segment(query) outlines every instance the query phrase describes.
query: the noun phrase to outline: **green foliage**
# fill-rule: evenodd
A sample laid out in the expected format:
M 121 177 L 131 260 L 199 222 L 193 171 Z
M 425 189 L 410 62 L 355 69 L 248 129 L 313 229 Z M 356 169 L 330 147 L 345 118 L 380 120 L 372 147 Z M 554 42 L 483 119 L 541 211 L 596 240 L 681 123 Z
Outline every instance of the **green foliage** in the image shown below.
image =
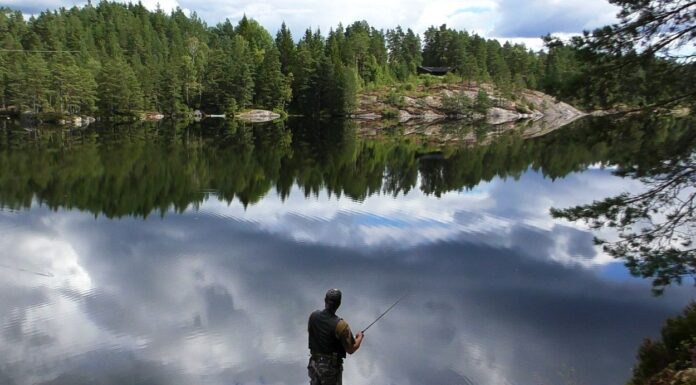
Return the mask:
M 398 194 L 416 189 L 437 196 L 453 191 L 475 188 L 483 181 L 518 177 L 531 168 L 546 178 L 560 178 L 596 164 L 614 165 L 619 168 L 654 162 L 677 150 L 683 144 L 694 145 L 689 140 L 693 127 L 689 120 L 663 121 L 657 126 L 647 126 L 635 118 L 617 121 L 589 118 L 574 122 L 570 127 L 533 139 L 524 139 L 517 131 L 508 131 L 485 146 L 444 146 L 442 159 L 416 159 L 423 146 L 403 137 L 401 133 L 378 141 L 359 138 L 355 131 L 354 122 L 333 119 L 329 121 L 302 120 L 260 125 L 239 124 L 233 120 L 209 120 L 191 125 L 170 121 L 124 125 L 118 131 L 108 122 L 98 122 L 80 131 L 78 135 L 65 135 L 65 131 L 38 128 L 38 135 L 16 135 L 18 127 L 0 130 L 0 206 L 7 208 L 29 207 L 34 201 L 52 209 L 70 207 L 109 217 L 129 215 L 144 216 L 173 209 L 183 210 L 206 200 L 205 191 L 215 190 L 220 199 L 252 204 L 273 191 L 285 198 L 293 186 L 299 186 L 308 196 L 322 191 L 359 200 L 375 194 Z M 457 130 L 491 138 L 491 127 L 482 123 Z
M 56 124 L 57 124 L 62 120 L 67 119 L 68 117 L 58 112 L 50 111 L 52 112 L 42 112 L 37 115 L 38 120 L 43 123 Z
M 291 96 L 288 77 L 281 73 L 280 59 L 272 37 L 256 22 L 245 17 L 234 27 L 227 21 L 210 29 L 197 16 L 188 17 L 179 9 L 168 15 L 161 11 L 149 12 L 143 5 L 101 2 L 96 6 L 91 5 L 42 13 L 30 21 L 24 21 L 20 13 L 0 12 L 0 25 L 6 25 L 8 33 L 0 41 L 0 49 L 46 50 L 35 54 L 0 54 L 0 93 L 2 105 L 15 104 L 33 112 L 52 110 L 70 114 L 93 113 L 98 106 L 99 113 L 105 116 L 137 114 L 137 110 L 157 110 L 169 115 L 186 115 L 190 110 L 199 108 L 209 112 L 225 111 L 231 98 L 235 98 L 241 106 L 250 106 L 258 100 L 258 106 L 284 108 Z M 76 52 L 60 52 L 68 49 Z
M 159 102 L 160 110 L 166 115 L 171 116 L 182 115 L 185 111 L 186 107 L 183 103 L 181 94 L 179 91 L 181 86 L 181 82 L 179 77 L 173 69 L 169 68 L 164 71 L 161 76 L 160 86 L 161 94 Z
M 289 116 L 288 113 L 284 110 L 282 109 L 276 108 L 272 111 L 280 115 L 280 119 L 285 119 Z
M 63 59 L 55 62 L 53 68 L 53 89 L 55 93 L 55 104 L 57 104 L 57 111 L 71 114 L 90 113 L 94 111 L 97 98 L 97 84 L 92 73 L 89 69 L 79 67 L 71 56 L 67 56 Z
M 234 98 L 229 98 L 227 107 L 225 110 L 225 114 L 227 118 L 233 117 L 239 112 L 239 108 Z
M 661 341 L 644 340 L 639 349 L 637 356 L 638 361 L 633 370 L 633 376 L 628 385 L 646 385 L 651 384 L 651 379 L 666 368 L 674 370 L 681 370 L 694 367 L 694 349 L 696 349 L 696 304 L 692 303 L 684 309 L 681 315 L 667 320 L 661 331 Z
M 345 115 L 355 106 L 355 93 L 362 89 L 375 89 L 400 82 L 411 83 L 420 65 L 453 67 L 455 73 L 442 78 L 421 75 L 420 81 L 428 87 L 443 82 L 494 82 L 506 97 L 525 87 L 536 88 L 589 107 L 605 107 L 620 104 L 647 106 L 669 98 L 684 103 L 693 92 L 696 73 L 693 66 L 653 55 L 659 44 L 650 42 L 650 31 L 640 30 L 641 25 L 652 26 L 664 19 L 669 27 L 679 15 L 689 26 L 693 18 L 671 5 L 655 1 L 635 3 L 625 0 L 616 2 L 624 8 L 621 24 L 652 45 L 640 54 L 620 44 L 624 31 L 614 26 L 568 44 L 546 37 L 547 52 L 532 52 L 522 45 L 506 43 L 442 26 L 428 28 L 422 36 L 398 26 L 385 32 L 360 21 L 333 29 L 326 35 L 309 29 L 296 44 L 284 23 L 274 38 L 257 22 L 244 16 L 235 26 L 228 20 L 212 27 L 206 26 L 195 14 L 189 18 L 179 8 L 170 14 L 148 11 L 143 5 L 106 2 L 47 12 L 25 21 L 21 13 L 4 8 L 0 15 L 3 34 L 0 48 L 29 52 L 0 51 L 0 108 L 12 105 L 34 113 L 53 110 L 69 114 L 90 113 L 98 109 L 101 114 L 122 114 L 129 108 L 161 111 L 169 115 L 183 114 L 194 109 L 222 113 L 233 97 L 240 108 L 256 107 L 290 109 L 297 113 L 316 116 L 323 114 Z M 120 75 L 133 88 L 140 100 L 123 107 L 107 106 L 116 100 L 97 88 L 97 83 L 113 82 Z M 691 36 L 665 32 L 685 44 Z M 106 68 L 118 63 L 119 75 Z M 653 12 L 631 20 L 643 10 Z M 623 47 L 618 61 L 616 47 Z
M 427 88 L 437 84 L 441 84 L 441 80 L 439 77 L 432 75 L 429 74 L 419 75 L 419 81 L 420 79 L 422 85 Z
M 444 94 L 442 98 L 442 108 L 448 115 L 457 116 L 469 116 L 473 113 L 474 109 L 474 103 L 465 93 L 461 92 L 462 93 L 454 93 L 451 95 Z
M 131 68 L 126 62 L 121 59 L 117 59 L 104 63 L 97 77 L 98 89 L 98 96 L 99 100 L 98 105 L 100 112 L 103 116 L 132 115 L 143 109 L 143 95 L 138 81 L 135 74 Z
M 386 35 L 389 67 L 395 78 L 401 81 L 407 80 L 411 76 L 416 74 L 417 67 L 421 65 L 422 61 L 421 46 L 420 37 L 414 33 L 410 28 L 404 33 L 401 27 L 397 26 L 395 29 L 387 31 Z
M 382 117 L 386 119 L 392 119 L 397 118 L 399 114 L 399 110 L 397 108 L 391 107 L 386 107 L 381 113 Z
M 656 136 L 657 141 L 664 141 L 659 135 L 665 125 L 685 124 L 686 134 L 668 151 L 655 152 L 645 151 L 645 157 L 616 170 L 616 174 L 641 180 L 646 187 L 645 191 L 638 193 L 626 193 L 588 204 L 564 209 L 551 209 L 552 216 L 588 223 L 593 229 L 610 228 L 618 233 L 618 240 L 596 239 L 596 243 L 602 246 L 604 251 L 615 258 L 622 260 L 633 275 L 652 279 L 654 294 L 660 294 L 672 283 L 680 284 L 684 278 L 696 276 L 696 251 L 693 247 L 693 225 L 696 201 L 696 155 L 693 151 L 696 139 L 692 121 L 678 121 L 673 118 L 664 117 L 647 120 L 644 131 Z
M 291 99 L 291 92 L 290 85 L 286 77 L 282 74 L 278 51 L 274 46 L 265 52 L 264 59 L 257 73 L 256 90 L 255 95 L 257 95 L 255 105 L 271 109 L 279 108 L 284 109 L 286 105 Z
M 624 106 L 645 110 L 660 108 L 668 109 L 677 106 L 696 106 L 696 67 L 693 62 L 694 54 L 684 47 L 692 46 L 695 38 L 696 18 L 693 11 L 693 2 L 649 0 L 642 1 L 629 0 L 611 1 L 619 7 L 618 23 L 603 27 L 573 39 L 569 45 L 549 36 L 545 37 L 549 51 L 547 79 L 543 80 L 542 87 L 568 100 L 583 104 L 589 108 L 609 108 Z
M 38 54 L 33 54 L 28 56 L 26 63 L 26 67 L 22 74 L 19 87 L 22 91 L 21 99 L 19 99 L 20 103 L 28 107 L 32 112 L 37 113 L 46 109 L 48 105 L 49 79 L 50 73 L 46 61 Z
M 527 114 L 531 113 L 531 111 L 526 105 L 522 104 L 516 104 L 515 107 L 516 111 L 522 114 Z
M 456 84 L 460 82 L 460 78 L 456 75 L 455 74 L 450 72 L 443 77 L 443 82 L 447 84 Z
M 287 27 L 285 23 L 283 22 L 276 36 L 275 45 L 278 50 L 282 74 L 287 74 L 291 73 L 292 65 L 295 59 L 296 51 L 294 40 L 293 42 L 291 31 Z
M 479 113 L 484 114 L 493 106 L 493 102 L 488 95 L 487 92 L 482 89 L 478 91 L 476 99 L 474 105 L 474 110 Z
M 391 89 L 387 94 L 385 99 L 385 103 L 398 108 L 403 108 L 405 105 L 404 99 L 404 95 L 400 92 L 394 89 Z

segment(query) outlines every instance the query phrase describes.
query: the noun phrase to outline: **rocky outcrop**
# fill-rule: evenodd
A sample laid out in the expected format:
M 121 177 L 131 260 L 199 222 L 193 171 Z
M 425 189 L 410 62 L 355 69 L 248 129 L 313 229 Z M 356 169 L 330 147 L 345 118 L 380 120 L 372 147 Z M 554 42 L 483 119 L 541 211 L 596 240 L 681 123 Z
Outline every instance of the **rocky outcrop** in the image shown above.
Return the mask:
M 511 121 L 515 121 L 521 119 L 520 113 L 506 109 L 498 107 L 493 107 L 488 110 L 486 116 L 486 121 L 490 124 L 494 124 L 494 125 L 506 123 Z
M 164 119 L 164 114 L 154 111 L 148 111 L 150 112 L 145 112 L 141 114 L 140 119 L 146 121 L 158 121 Z
M 548 104 L 544 109 L 545 115 L 538 111 L 533 111 L 524 113 L 497 107 L 490 108 L 486 116 L 475 114 L 464 119 L 447 119 L 441 116 L 427 120 L 427 115 L 406 119 L 406 115 L 400 112 L 399 117 L 404 119 L 379 119 L 375 118 L 371 120 L 356 119 L 358 132 L 364 136 L 377 136 L 385 132 L 399 132 L 404 136 L 411 136 L 418 139 L 439 143 L 460 143 L 470 145 L 485 145 L 506 132 L 514 131 L 524 138 L 530 138 L 542 136 L 568 124 L 584 115 L 565 103 Z M 542 101 L 552 97 L 540 93 L 538 101 Z M 471 121 L 472 117 L 478 121 Z
M 235 115 L 235 118 L 241 120 L 254 123 L 267 122 L 279 119 L 281 115 L 272 111 L 255 109 L 255 110 L 246 111 Z
M 457 111 L 446 105 L 447 99 L 465 96 L 464 100 L 474 103 L 480 91 L 484 91 L 488 95 L 497 95 L 495 88 L 487 84 L 476 85 L 456 84 L 439 84 L 428 87 L 420 86 L 412 90 L 399 93 L 394 90 L 383 90 L 367 92 L 359 95 L 356 110 L 351 117 L 355 119 L 375 121 L 383 117 L 396 119 L 402 123 L 416 121 L 430 123 L 440 120 L 485 120 L 488 124 L 501 125 L 524 120 L 539 122 L 536 126 L 539 132 L 546 132 L 569 123 L 585 114 L 577 109 L 550 96 L 538 91 L 526 90 L 517 93 L 514 100 L 491 96 L 490 101 L 493 106 L 487 110 L 485 115 L 468 110 Z

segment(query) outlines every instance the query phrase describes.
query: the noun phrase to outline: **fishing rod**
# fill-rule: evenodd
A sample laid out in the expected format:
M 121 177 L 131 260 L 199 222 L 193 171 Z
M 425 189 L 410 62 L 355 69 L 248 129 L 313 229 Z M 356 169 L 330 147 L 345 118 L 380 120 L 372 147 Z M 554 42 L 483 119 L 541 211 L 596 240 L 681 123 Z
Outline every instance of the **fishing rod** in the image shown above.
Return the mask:
M 362 334 L 378 321 L 385 315 L 393 308 L 404 298 L 410 293 L 407 293 L 403 295 L 385 311 L 371 323 L 364 329 L 362 330 Z

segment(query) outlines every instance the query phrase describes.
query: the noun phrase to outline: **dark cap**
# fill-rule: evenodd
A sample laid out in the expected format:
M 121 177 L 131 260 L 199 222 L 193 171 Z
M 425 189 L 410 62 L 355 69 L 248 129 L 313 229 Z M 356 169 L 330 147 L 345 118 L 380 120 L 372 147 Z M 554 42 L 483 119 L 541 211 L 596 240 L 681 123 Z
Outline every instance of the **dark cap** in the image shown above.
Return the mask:
M 341 303 L 341 299 L 342 295 L 341 291 L 338 289 L 329 289 L 326 294 L 325 297 L 325 301 L 330 303 L 339 304 Z

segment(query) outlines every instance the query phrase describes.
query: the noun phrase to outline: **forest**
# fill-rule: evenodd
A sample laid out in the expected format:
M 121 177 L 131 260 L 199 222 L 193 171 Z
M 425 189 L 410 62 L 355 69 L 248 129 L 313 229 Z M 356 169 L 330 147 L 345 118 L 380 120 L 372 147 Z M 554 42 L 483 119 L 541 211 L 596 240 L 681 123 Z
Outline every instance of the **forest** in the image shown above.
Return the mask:
M 523 45 L 506 43 L 442 26 L 428 28 L 421 36 L 410 29 L 376 29 L 364 21 L 338 26 L 327 33 L 309 29 L 297 40 L 283 23 L 274 37 L 255 20 L 244 17 L 235 24 L 228 20 L 211 28 L 194 13 L 188 15 L 179 8 L 168 14 L 161 10 L 149 11 L 142 4 L 104 2 L 43 12 L 26 20 L 22 12 L 0 7 L 0 111 L 31 114 L 94 115 L 105 117 L 132 117 L 144 111 L 157 111 L 169 116 L 185 116 L 197 109 L 207 113 L 233 113 L 252 107 L 285 111 L 310 116 L 348 114 L 354 106 L 356 93 L 366 89 L 418 82 L 417 66 L 449 66 L 455 70 L 447 81 L 487 82 L 495 84 L 499 92 L 510 95 L 522 87 L 541 90 L 586 108 L 607 108 L 619 104 L 642 106 L 674 94 L 679 82 L 666 83 L 664 79 L 646 76 L 646 71 L 685 66 L 672 60 L 652 55 L 635 66 L 624 66 L 622 75 L 607 79 L 600 59 L 583 51 L 579 42 L 564 42 L 546 35 L 546 50 L 534 52 Z

